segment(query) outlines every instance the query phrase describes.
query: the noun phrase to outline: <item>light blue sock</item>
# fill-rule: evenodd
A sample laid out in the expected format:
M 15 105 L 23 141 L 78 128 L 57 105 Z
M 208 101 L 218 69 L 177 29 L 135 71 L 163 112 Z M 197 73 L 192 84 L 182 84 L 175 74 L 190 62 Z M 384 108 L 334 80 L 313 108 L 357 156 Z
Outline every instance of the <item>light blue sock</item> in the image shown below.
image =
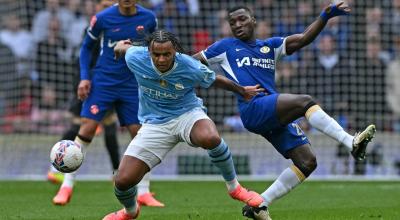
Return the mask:
M 209 157 L 210 157 L 213 164 L 217 167 L 218 167 L 222 174 L 222 175 L 226 182 L 232 181 L 232 180 L 236 179 L 236 173 L 230 150 L 229 149 L 227 145 L 224 141 L 225 140 L 221 139 L 221 143 L 216 147 L 214 149 L 208 150 Z
M 114 192 L 116 196 L 119 201 L 124 207 L 127 212 L 131 214 L 135 214 L 136 210 L 137 203 L 136 202 L 137 191 L 137 187 L 135 186 L 125 191 L 120 190 L 116 187 L 114 185 Z

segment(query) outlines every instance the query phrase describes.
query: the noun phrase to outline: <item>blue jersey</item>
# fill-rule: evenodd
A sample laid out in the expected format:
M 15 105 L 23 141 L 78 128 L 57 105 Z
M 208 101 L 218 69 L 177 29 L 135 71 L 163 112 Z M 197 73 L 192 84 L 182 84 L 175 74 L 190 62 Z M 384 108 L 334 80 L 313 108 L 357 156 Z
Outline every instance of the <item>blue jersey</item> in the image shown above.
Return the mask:
M 228 78 L 235 81 L 242 86 L 249 86 L 259 84 L 264 88 L 269 95 L 262 93 L 258 95 L 249 102 L 245 102 L 241 96 L 238 96 L 239 106 L 242 121 L 245 127 L 250 131 L 261 135 L 267 139 L 280 153 L 286 157 L 289 150 L 308 143 L 307 139 L 296 122 L 293 122 L 287 125 L 282 125 L 279 121 L 276 110 L 277 101 L 279 94 L 276 89 L 275 80 L 275 72 L 276 62 L 282 57 L 286 55 L 285 42 L 285 38 L 278 37 L 274 37 L 264 40 L 256 40 L 255 42 L 247 43 L 235 38 L 225 38 L 215 43 L 202 52 L 203 57 L 211 64 L 216 63 L 220 65 Z
M 80 60 L 81 64 L 81 80 L 86 79 L 90 79 L 89 68 L 90 59 L 89 61 L 84 50 L 87 48 L 85 44 L 93 44 L 97 39 L 101 41 L 100 47 L 101 47 L 99 56 L 96 65 L 92 71 L 93 77 L 92 81 L 99 85 L 118 85 L 122 83 L 135 80 L 134 77 L 129 70 L 124 59 L 114 59 L 114 53 L 113 49 L 117 42 L 121 40 L 131 39 L 135 41 L 143 41 L 145 36 L 153 32 L 157 26 L 156 18 L 153 12 L 138 5 L 136 5 L 137 13 L 132 16 L 124 16 L 119 11 L 118 5 L 116 4 L 98 13 L 92 19 L 84 43 L 82 47 Z
M 200 62 L 187 55 L 178 53 L 175 56 L 175 61 L 171 70 L 164 73 L 159 72 L 153 63 L 147 47 L 140 47 L 134 46 L 128 49 L 125 58 L 129 68 L 134 74 L 137 80 L 139 89 L 139 111 L 138 116 L 141 123 L 159 124 L 164 123 L 181 115 L 197 107 L 203 107 L 203 103 L 201 99 L 196 96 L 195 88 L 199 86 L 207 88 L 214 82 L 216 77 L 215 72 L 211 70 Z
M 264 40 L 257 40 L 251 43 L 247 43 L 235 38 L 225 38 L 209 46 L 206 50 L 202 52 L 203 57 L 207 60 L 209 64 L 218 63 L 222 68 L 226 76 L 232 80 L 243 86 L 252 86 L 258 84 L 265 88 L 267 93 L 272 94 L 277 93 L 275 83 L 275 69 L 276 61 L 286 54 L 284 43 L 284 38 L 279 37 L 275 37 Z M 244 102 L 244 99 L 240 96 L 238 96 L 239 103 Z

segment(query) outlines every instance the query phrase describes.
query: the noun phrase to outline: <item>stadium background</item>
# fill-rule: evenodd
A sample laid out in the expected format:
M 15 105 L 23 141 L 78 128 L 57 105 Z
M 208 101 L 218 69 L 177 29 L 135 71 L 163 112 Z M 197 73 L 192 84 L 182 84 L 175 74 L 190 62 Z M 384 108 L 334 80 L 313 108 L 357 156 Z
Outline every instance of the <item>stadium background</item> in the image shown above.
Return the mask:
M 336 177 L 398 178 L 400 174 L 400 151 L 399 147 L 400 117 L 400 65 L 400 0 L 353 0 L 348 2 L 352 9 L 351 16 L 332 19 L 317 40 L 299 53 L 288 57 L 277 65 L 277 83 L 281 92 L 306 93 L 315 97 L 325 110 L 337 119 L 341 125 L 353 133 L 371 123 L 376 123 L 378 134 L 369 149 L 369 157 L 365 162 L 357 163 L 335 142 L 309 127 L 306 122 L 302 122 L 303 129 L 309 136 L 320 165 L 312 176 L 316 178 Z M 74 77 L 78 74 L 77 59 L 81 39 L 90 17 L 94 12 L 94 2 L 90 0 L 49 0 L 51 7 L 42 0 L 1 0 L 0 53 L 0 179 L 44 179 L 48 168 L 48 157 L 50 148 L 60 137 L 62 132 L 68 128 L 71 117 L 67 111 L 69 102 L 74 96 Z M 257 31 L 259 38 L 288 35 L 301 32 L 316 18 L 328 1 L 310 0 L 285 0 L 279 1 L 265 0 L 229 1 L 195 0 L 149 0 L 140 3 L 154 10 L 159 20 L 159 27 L 167 29 L 179 35 L 188 53 L 195 53 L 220 38 L 230 35 L 229 27 L 225 20 L 225 9 L 237 4 L 245 4 L 254 10 L 258 23 Z M 253 179 L 262 179 L 276 176 L 289 164 L 263 139 L 244 130 L 237 115 L 234 96 L 228 92 L 212 89 L 198 91 L 200 96 L 204 98 L 209 114 L 216 122 L 224 138 L 230 144 L 239 173 Z M 179 145 L 153 173 L 154 178 L 182 178 L 205 179 L 200 174 L 215 174 L 216 170 L 210 164 L 204 151 Z M 97 136 L 88 151 L 86 159 L 78 178 L 108 178 L 112 173 L 102 136 Z M 119 134 L 122 153 L 129 142 L 129 135 L 122 128 Z

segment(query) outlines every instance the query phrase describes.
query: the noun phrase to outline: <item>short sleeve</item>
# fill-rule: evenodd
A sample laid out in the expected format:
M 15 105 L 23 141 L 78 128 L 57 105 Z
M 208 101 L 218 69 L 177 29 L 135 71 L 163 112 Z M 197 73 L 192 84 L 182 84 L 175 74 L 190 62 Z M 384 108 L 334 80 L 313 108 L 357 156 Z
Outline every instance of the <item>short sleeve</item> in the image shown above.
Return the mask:
M 200 82 L 200 86 L 204 88 L 207 88 L 211 86 L 215 80 L 216 79 L 216 75 L 215 72 L 210 69 L 206 66 L 202 64 L 201 63 L 200 70 L 202 78 Z
M 286 42 L 286 38 L 280 37 L 272 37 L 274 38 L 270 38 L 267 40 L 268 42 L 274 50 L 275 58 L 275 60 L 278 60 L 285 56 L 286 56 L 286 48 L 285 46 Z
M 222 54 L 226 53 L 228 46 L 227 40 L 223 39 L 223 40 L 218 41 L 211 45 L 205 50 L 204 49 L 201 53 L 204 59 L 210 64 L 219 63 L 223 61 Z
M 136 46 L 132 46 L 126 51 L 125 58 L 128 68 L 134 73 L 135 65 L 139 63 L 138 58 L 139 57 L 145 52 L 145 47 Z

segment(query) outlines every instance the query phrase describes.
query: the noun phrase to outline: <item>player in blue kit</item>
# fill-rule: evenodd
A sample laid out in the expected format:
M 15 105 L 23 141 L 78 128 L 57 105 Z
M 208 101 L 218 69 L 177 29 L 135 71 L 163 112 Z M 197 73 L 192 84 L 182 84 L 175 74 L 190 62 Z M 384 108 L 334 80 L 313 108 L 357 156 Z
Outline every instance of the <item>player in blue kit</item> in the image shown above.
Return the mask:
M 207 150 L 212 162 L 221 172 L 224 178 L 231 197 L 256 207 L 262 202 L 262 198 L 257 193 L 247 190 L 240 185 L 237 179 L 230 151 L 227 145 L 219 135 L 214 123 L 205 113 L 202 100 L 196 96 L 195 89 L 198 85 L 204 88 L 214 86 L 238 93 L 245 99 L 249 99 L 257 93 L 263 91 L 259 86 L 241 87 L 223 76 L 219 76 L 198 61 L 189 56 L 184 54 L 179 42 L 173 34 L 159 29 L 150 36 L 148 47 L 134 46 L 130 45 L 128 41 L 120 41 L 115 48 L 116 55 L 120 56 L 126 53 L 125 58 L 130 69 L 136 77 L 139 87 L 139 116 L 142 126 L 137 135 L 129 145 L 121 162 L 120 168 L 116 178 L 114 191 L 116 196 L 125 209 L 112 213 L 104 217 L 105 220 L 121 220 L 134 219 L 138 217 L 140 208 L 135 199 L 137 192 L 136 186 L 143 176 L 164 159 L 167 153 L 171 150 L 180 142 L 185 142 L 192 147 L 201 147 Z
M 302 34 L 296 34 L 286 37 L 275 37 L 261 40 L 255 38 L 256 19 L 249 8 L 240 6 L 228 10 L 228 19 L 234 38 L 225 38 L 215 43 L 200 53 L 193 55 L 204 63 L 212 64 L 216 63 L 221 66 L 227 77 L 243 86 L 259 84 L 266 89 L 266 93 L 257 94 L 249 103 L 238 95 L 239 112 L 244 125 L 249 131 L 261 135 L 269 141 L 284 157 L 292 160 L 293 165 L 282 172 L 274 183 L 262 194 L 264 201 L 257 209 L 246 205 L 243 209 L 243 215 L 255 219 L 270 219 L 267 207 L 275 200 L 285 195 L 302 182 L 315 170 L 317 165 L 316 158 L 306 137 L 295 120 L 305 116 L 310 125 L 346 146 L 356 160 L 364 160 L 367 145 L 373 137 L 375 132 L 375 126 L 371 125 L 361 132 L 353 136 L 344 131 L 342 127 L 332 118 L 324 112 L 309 95 L 281 94 L 275 88 L 275 70 L 276 62 L 283 56 L 292 54 L 313 41 L 322 30 L 330 18 L 341 15 L 347 15 L 350 11 L 349 7 L 342 2 L 326 6 L 318 18 Z
M 136 79 L 131 73 L 123 59 L 118 60 L 114 59 L 114 47 L 118 41 L 126 39 L 131 39 L 136 41 L 143 40 L 146 35 L 151 33 L 157 28 L 157 23 L 155 15 L 149 10 L 137 4 L 137 0 L 118 0 L 118 3 L 96 14 L 91 20 L 89 28 L 83 42 L 80 53 L 80 68 L 81 80 L 78 87 L 78 98 L 83 101 L 81 116 L 82 118 L 79 132 L 74 141 L 84 147 L 88 146 L 94 137 L 97 126 L 101 122 L 108 110 L 115 108 L 120 122 L 121 126 L 126 126 L 130 133 L 132 138 L 136 135 L 140 125 L 137 115 L 138 109 L 138 91 Z M 53 199 L 53 203 L 57 205 L 64 205 L 68 203 L 72 195 L 72 191 L 75 177 L 75 173 L 65 174 L 64 180 L 57 194 Z M 149 179 L 147 175 L 139 186 L 139 201 L 142 205 L 163 207 L 164 205 L 155 199 L 149 191 Z M 100 52 L 95 67 L 90 71 L 90 63 L 92 59 L 92 48 L 95 46 L 97 41 L 100 41 Z

